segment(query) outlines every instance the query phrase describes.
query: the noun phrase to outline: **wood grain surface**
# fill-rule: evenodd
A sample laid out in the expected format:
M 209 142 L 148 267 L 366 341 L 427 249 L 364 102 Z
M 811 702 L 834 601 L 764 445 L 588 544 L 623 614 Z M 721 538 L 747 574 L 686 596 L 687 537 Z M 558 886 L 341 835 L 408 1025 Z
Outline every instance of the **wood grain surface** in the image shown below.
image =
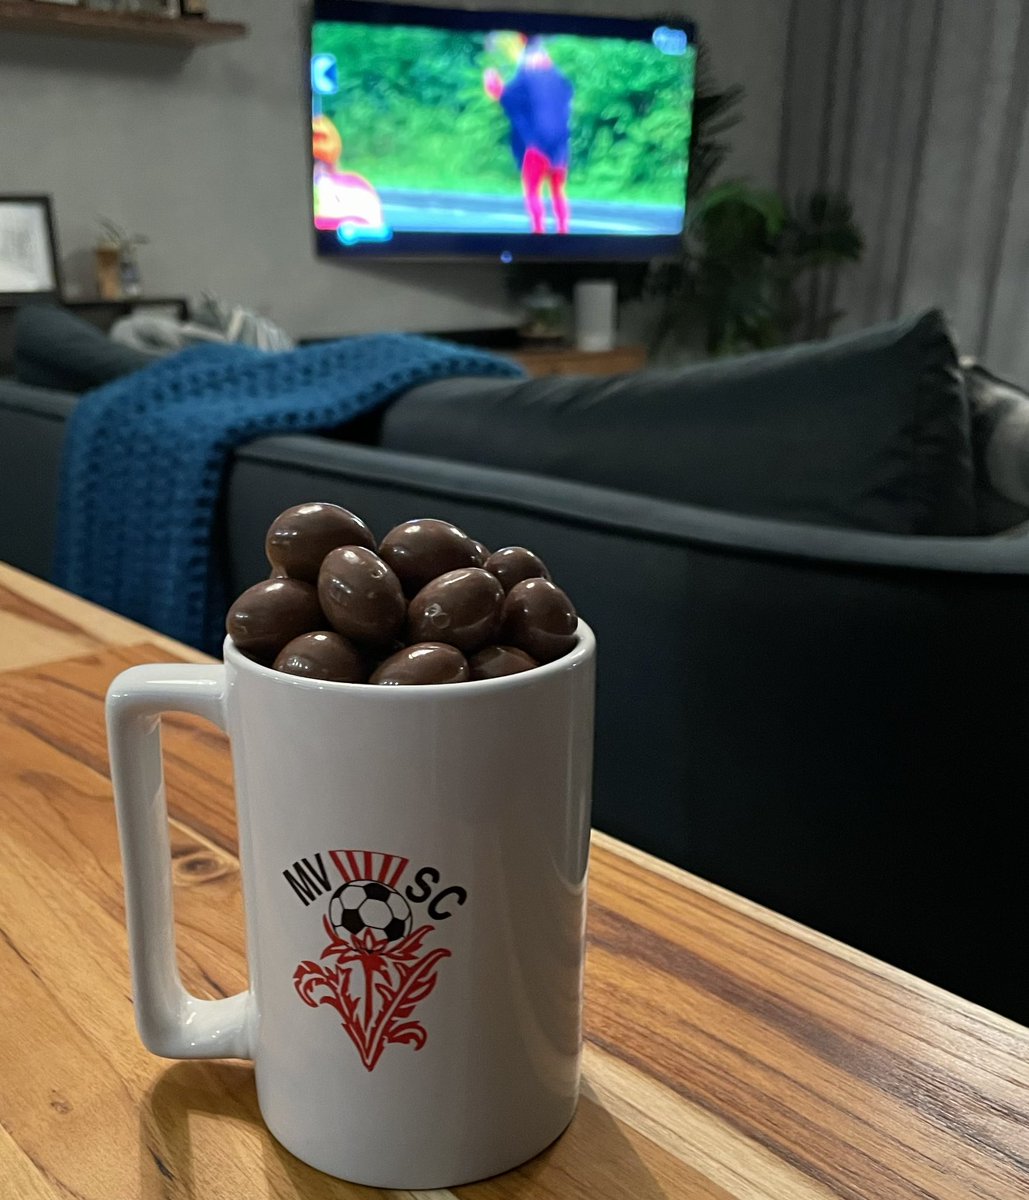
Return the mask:
M 1029 1031 L 599 834 L 592 854 L 583 1100 L 570 1130 L 549 1150 L 516 1172 L 431 1197 L 756 1200 L 1029 1198 Z M 0 1200 L 133 1200 L 404 1196 L 344 1184 L 302 1165 L 271 1138 L 259 1118 L 250 1065 L 236 1062 L 168 1063 L 144 1051 L 133 1025 L 116 832 L 103 733 L 102 698 L 112 677 L 128 664 L 198 655 L 0 567 Z M 222 733 L 189 717 L 174 716 L 164 722 L 180 965 L 187 986 L 199 996 L 220 997 L 246 986 L 229 757 Z
M 580 376 L 585 375 L 607 377 L 612 375 L 640 370 L 647 366 L 647 348 L 641 345 L 625 345 L 602 351 L 582 351 L 573 346 L 560 345 L 550 346 L 544 344 L 537 346 L 526 346 L 518 350 L 507 352 L 508 357 L 514 358 L 532 376 Z

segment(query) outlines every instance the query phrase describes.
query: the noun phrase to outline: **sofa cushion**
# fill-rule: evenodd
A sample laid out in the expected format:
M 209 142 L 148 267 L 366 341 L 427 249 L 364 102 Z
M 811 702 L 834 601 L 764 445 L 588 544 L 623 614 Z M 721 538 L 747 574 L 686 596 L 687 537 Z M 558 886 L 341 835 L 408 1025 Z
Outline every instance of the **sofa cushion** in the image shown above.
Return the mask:
M 969 535 L 976 531 L 967 399 L 956 353 L 941 313 L 934 311 L 848 336 L 679 369 L 658 369 L 608 379 L 548 378 L 520 381 L 441 381 L 406 394 L 384 416 L 381 445 L 392 449 L 545 474 L 734 512 L 888 533 Z
M 974 362 L 963 363 L 970 406 L 971 433 L 975 475 L 975 493 L 979 532 L 988 534 L 1007 530 L 1029 519 L 1029 394 L 995 376 Z
M 20 381 L 31 385 L 73 392 L 83 392 L 131 372 L 154 361 L 152 356 L 114 342 L 95 326 L 62 308 L 47 304 L 30 304 L 20 308 L 16 315 L 15 338 L 15 374 Z

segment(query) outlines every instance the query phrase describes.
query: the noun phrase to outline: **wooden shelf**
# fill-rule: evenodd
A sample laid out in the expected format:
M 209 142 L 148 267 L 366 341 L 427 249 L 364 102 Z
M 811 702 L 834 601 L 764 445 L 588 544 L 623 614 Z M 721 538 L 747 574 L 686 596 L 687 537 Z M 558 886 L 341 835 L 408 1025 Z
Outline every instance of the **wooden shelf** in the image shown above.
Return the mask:
M 181 47 L 199 46 L 244 37 L 248 27 L 241 23 L 166 17 L 150 13 L 109 12 L 68 5 L 46 3 L 41 0 L 0 0 L 0 34 L 9 31 L 66 36 L 98 40 L 130 41 Z

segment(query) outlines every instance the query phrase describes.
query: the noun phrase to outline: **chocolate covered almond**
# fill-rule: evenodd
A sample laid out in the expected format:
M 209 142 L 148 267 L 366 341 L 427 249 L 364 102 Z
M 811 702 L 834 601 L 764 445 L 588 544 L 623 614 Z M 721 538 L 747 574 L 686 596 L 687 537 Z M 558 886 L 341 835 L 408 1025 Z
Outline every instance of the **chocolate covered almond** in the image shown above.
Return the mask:
M 511 546 L 500 549 L 489 556 L 485 563 L 485 568 L 497 577 L 507 593 L 516 584 L 530 578 L 552 579 L 550 573 L 543 561 L 535 553 L 521 546 Z
M 332 503 L 313 502 L 294 506 L 279 514 L 268 529 L 265 544 L 266 555 L 274 572 L 311 583 L 317 584 L 321 564 L 327 554 L 338 546 L 355 545 L 375 550 L 375 538 L 365 522 L 348 510 Z
M 286 643 L 303 634 L 324 626 L 325 619 L 320 608 L 316 589 L 308 583 L 288 578 L 274 578 L 260 582 L 245 590 L 230 607 L 226 621 L 226 629 L 233 642 L 242 653 L 263 662 L 271 662 Z
M 403 628 L 407 606 L 399 581 L 387 564 L 373 551 L 358 545 L 333 549 L 323 560 L 319 574 L 318 596 L 328 622 L 335 631 L 360 643 L 382 644 L 396 638 Z
M 461 683 L 469 679 L 468 664 L 463 654 L 452 645 L 435 642 L 429 642 L 407 646 L 386 659 L 372 674 L 370 682 L 377 685 L 402 686 Z
M 410 640 L 415 642 L 436 641 L 449 643 L 467 654 L 494 640 L 499 629 L 504 598 L 503 588 L 494 576 L 482 568 L 471 567 L 448 572 L 434 579 L 417 593 L 409 605 L 407 627 Z
M 476 542 L 455 525 L 432 518 L 405 522 L 389 531 L 380 544 L 378 553 L 397 575 L 407 596 L 412 597 L 424 586 L 444 573 L 461 568 L 481 566 L 480 551 Z
M 474 680 L 493 679 L 520 673 L 536 668 L 539 664 L 525 652 L 515 647 L 500 645 L 490 645 L 481 649 L 469 659 L 470 678 Z
M 364 656 L 352 641 L 335 632 L 317 631 L 304 634 L 288 642 L 279 653 L 273 665 L 275 670 L 303 678 L 340 682 L 361 683 L 366 681 L 368 672 Z
M 533 578 L 515 584 L 504 601 L 500 641 L 519 648 L 541 663 L 549 662 L 567 653 L 574 647 L 577 615 L 574 607 L 565 593 L 548 580 Z

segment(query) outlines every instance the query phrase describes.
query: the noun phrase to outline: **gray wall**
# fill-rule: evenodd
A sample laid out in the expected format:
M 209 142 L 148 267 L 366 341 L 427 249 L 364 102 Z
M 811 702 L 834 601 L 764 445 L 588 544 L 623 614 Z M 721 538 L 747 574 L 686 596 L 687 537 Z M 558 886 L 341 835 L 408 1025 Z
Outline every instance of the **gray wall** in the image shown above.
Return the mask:
M 193 295 L 204 289 L 268 312 L 295 334 L 314 334 L 387 328 L 440 329 L 502 324 L 510 320 L 499 264 L 459 264 L 348 266 L 314 259 L 309 228 L 304 8 L 294 0 L 211 0 L 215 15 L 249 22 L 251 37 L 184 56 L 172 50 L 0 33 L 0 191 L 33 191 L 53 194 L 67 281 L 87 292 L 92 289 L 89 253 L 101 214 L 152 239 L 141 255 L 145 289 L 150 294 Z M 785 51 L 786 0 L 696 0 L 685 7 L 702 28 L 720 82 L 742 82 L 747 86 L 746 121 L 732 134 L 735 150 L 730 169 L 768 183 L 775 179 Z M 627 15 L 655 10 L 637 0 L 556 1 L 536 6 Z

